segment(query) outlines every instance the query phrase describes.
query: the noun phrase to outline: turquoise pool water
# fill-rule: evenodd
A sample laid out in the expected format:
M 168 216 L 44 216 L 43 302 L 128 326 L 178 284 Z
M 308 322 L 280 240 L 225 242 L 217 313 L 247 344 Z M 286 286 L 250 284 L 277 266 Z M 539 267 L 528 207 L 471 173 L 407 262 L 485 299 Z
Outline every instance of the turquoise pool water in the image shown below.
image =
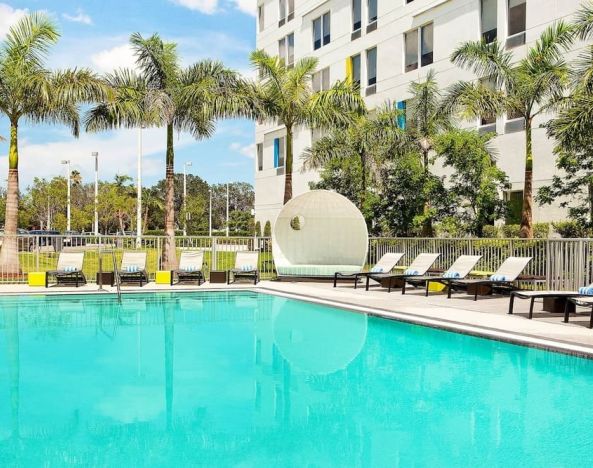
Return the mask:
M 233 291 L 229 293 L 155 294 L 125 296 L 121 306 L 109 297 L 5 297 L 0 299 L 0 466 L 284 466 L 416 466 L 591 466 L 593 457 L 593 361 L 386 320 L 262 294 Z

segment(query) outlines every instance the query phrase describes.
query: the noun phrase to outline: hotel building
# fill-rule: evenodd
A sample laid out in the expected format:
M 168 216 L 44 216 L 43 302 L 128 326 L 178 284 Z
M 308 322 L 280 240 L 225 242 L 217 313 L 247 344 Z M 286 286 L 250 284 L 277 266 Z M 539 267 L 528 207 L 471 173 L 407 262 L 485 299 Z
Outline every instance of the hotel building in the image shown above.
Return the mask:
M 431 68 L 442 90 L 460 79 L 476 79 L 472 73 L 461 69 L 450 62 L 450 54 L 462 42 L 481 39 L 502 41 L 519 59 L 546 27 L 560 19 L 570 20 L 582 3 L 578 0 L 258 0 L 257 47 L 273 55 L 280 55 L 289 65 L 306 56 L 313 56 L 319 59 L 318 72 L 312 81 L 315 89 L 325 89 L 348 74 L 357 82 L 370 110 L 388 101 L 404 110 L 411 82 L 423 80 Z M 285 131 L 281 125 L 256 124 L 255 193 L 256 219 L 262 223 L 274 221 L 283 203 L 284 177 Z M 499 165 L 509 176 L 513 188 L 504 196 L 520 209 L 523 187 L 525 135 L 523 121 L 510 115 L 490 120 L 484 119 L 462 124 L 485 131 L 497 131 L 495 146 Z M 534 190 L 549 183 L 555 171 L 553 144 L 541 126 L 550 116 L 543 115 L 534 122 Z M 318 172 L 301 170 L 301 153 L 312 144 L 313 133 L 308 129 L 300 128 L 294 134 L 293 197 L 309 189 L 309 183 L 318 180 Z M 538 207 L 536 203 L 534 213 L 535 222 L 559 220 L 565 216 L 564 210 L 557 206 Z M 576 55 L 580 44 L 569 55 Z

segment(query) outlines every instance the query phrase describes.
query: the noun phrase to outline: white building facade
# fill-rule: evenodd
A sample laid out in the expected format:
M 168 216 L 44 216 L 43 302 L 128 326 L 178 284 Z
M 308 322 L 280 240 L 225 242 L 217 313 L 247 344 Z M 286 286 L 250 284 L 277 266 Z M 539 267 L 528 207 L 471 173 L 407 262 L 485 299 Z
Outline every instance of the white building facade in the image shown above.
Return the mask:
M 581 5 L 581 0 L 258 0 L 257 48 L 282 57 L 290 64 L 305 56 L 318 57 L 320 70 L 313 82 L 314 87 L 324 89 L 336 81 L 345 79 L 347 74 L 360 83 L 360 89 L 370 110 L 389 101 L 404 109 L 411 82 L 424 79 L 430 69 L 434 69 L 440 88 L 444 89 L 458 80 L 475 78 L 470 72 L 462 70 L 450 62 L 450 54 L 461 42 L 481 39 L 502 41 L 519 59 L 546 27 L 560 19 L 570 20 Z M 268 221 L 273 223 L 283 203 L 284 178 L 285 132 L 284 127 L 265 124 L 256 124 L 255 197 L 256 218 L 263 225 Z M 495 141 L 499 165 L 509 176 L 513 188 L 504 196 L 521 205 L 524 171 L 525 134 L 522 120 L 506 116 L 495 120 L 463 123 L 485 131 L 496 131 L 498 135 Z M 550 116 L 542 116 L 534 125 L 534 190 L 549 183 L 555 172 L 553 145 L 541 126 Z M 300 155 L 312 144 L 312 131 L 302 128 L 294 133 L 293 197 L 308 190 L 310 182 L 318 180 L 316 171 L 302 172 Z M 564 218 L 565 211 L 556 206 L 539 207 L 536 203 L 534 214 L 535 222 L 553 221 Z M 578 44 L 571 55 L 577 55 Z

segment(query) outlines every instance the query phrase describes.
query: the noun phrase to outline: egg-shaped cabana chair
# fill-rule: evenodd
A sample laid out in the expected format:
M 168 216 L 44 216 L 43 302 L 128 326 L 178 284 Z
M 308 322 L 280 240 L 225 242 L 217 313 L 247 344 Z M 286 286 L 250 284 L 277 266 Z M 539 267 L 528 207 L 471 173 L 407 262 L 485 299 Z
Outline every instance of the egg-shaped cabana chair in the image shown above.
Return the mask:
M 323 190 L 314 190 L 295 197 L 284 206 L 276 219 L 273 230 L 273 255 L 278 277 L 332 277 L 338 271 L 348 273 L 360 272 L 366 260 L 368 245 L 368 233 L 363 214 L 347 198 L 334 192 Z

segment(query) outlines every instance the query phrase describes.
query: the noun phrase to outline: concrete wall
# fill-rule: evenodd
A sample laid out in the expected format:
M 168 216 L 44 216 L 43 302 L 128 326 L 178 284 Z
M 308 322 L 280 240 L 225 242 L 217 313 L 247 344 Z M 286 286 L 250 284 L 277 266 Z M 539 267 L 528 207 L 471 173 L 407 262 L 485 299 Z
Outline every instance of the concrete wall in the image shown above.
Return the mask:
M 273 54 L 278 54 L 278 40 L 294 31 L 295 37 L 295 61 L 304 56 L 316 56 L 319 60 L 319 69 L 330 67 L 330 82 L 345 78 L 345 64 L 347 57 L 362 53 L 362 72 L 363 94 L 366 81 L 366 67 L 364 51 L 377 46 L 378 57 L 377 74 L 377 94 L 365 98 L 370 109 L 388 102 L 404 100 L 410 96 L 408 89 L 412 81 L 423 80 L 430 69 L 435 70 L 441 89 L 461 79 L 472 79 L 473 75 L 454 66 L 448 59 L 454 48 L 462 42 L 479 39 L 481 35 L 480 0 L 415 0 L 407 5 L 404 0 L 378 0 L 378 29 L 366 34 L 367 1 L 363 0 L 363 17 L 362 36 L 355 40 L 351 39 L 352 25 L 351 0 L 296 0 L 294 19 L 278 27 L 278 0 L 259 0 L 257 5 L 263 5 L 265 12 L 265 29 L 257 35 L 257 46 Z M 264 143 L 264 170 L 259 172 L 255 165 L 255 195 L 256 218 L 263 223 L 274 220 L 282 205 L 284 179 L 273 167 L 273 140 L 282 130 L 277 126 L 266 124 L 256 126 L 256 143 Z M 562 18 L 569 19 L 580 6 L 580 0 L 527 0 L 527 12 L 526 45 L 513 48 L 516 57 L 523 56 L 528 46 L 534 42 L 545 28 L 555 20 Z M 500 167 L 507 172 L 515 190 L 522 190 L 523 181 L 525 136 L 523 131 L 505 134 L 505 118 L 499 118 L 496 127 L 498 135 L 495 142 Z M 404 70 L 404 33 L 430 22 L 434 23 L 434 64 L 407 73 Z M 538 126 L 550 116 L 544 116 L 535 122 L 534 139 L 535 168 L 534 173 L 534 189 L 547 184 L 555 172 L 552 142 L 547 139 L 545 131 Z M 308 190 L 309 182 L 318 179 L 317 173 L 301 172 L 300 153 L 311 144 L 311 131 L 301 128 L 295 135 L 295 158 L 293 196 Z M 313 51 L 312 20 L 327 11 L 331 11 L 331 42 L 317 50 Z M 540 208 L 536 206 L 534 214 L 536 222 L 561 219 L 565 212 L 557 206 Z M 507 0 L 498 0 L 498 40 L 505 40 L 507 35 Z M 582 45 L 577 45 L 569 56 L 576 56 Z M 465 122 L 467 126 L 477 128 L 479 122 Z

